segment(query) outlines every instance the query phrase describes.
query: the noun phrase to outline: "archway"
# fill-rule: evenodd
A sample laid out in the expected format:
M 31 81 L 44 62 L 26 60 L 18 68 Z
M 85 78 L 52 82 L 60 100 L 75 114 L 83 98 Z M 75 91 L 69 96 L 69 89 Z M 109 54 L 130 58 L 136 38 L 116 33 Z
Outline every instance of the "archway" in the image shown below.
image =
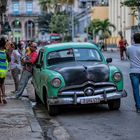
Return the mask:
M 35 34 L 35 25 L 33 21 L 29 20 L 25 23 L 25 32 L 26 40 L 30 40 L 34 38 Z
M 15 20 L 11 23 L 12 31 L 13 31 L 12 35 L 13 33 L 13 41 L 17 43 L 21 40 L 22 36 L 22 25 L 20 20 L 17 19 Z

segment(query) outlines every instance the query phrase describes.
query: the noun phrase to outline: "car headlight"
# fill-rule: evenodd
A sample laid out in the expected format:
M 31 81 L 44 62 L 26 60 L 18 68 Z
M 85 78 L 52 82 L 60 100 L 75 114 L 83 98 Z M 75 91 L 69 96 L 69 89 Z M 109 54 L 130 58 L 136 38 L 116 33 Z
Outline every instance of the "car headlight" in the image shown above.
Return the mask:
M 118 82 L 122 80 L 122 74 L 119 72 L 117 72 L 113 74 L 113 80 L 116 82 Z
M 53 79 L 52 79 L 51 83 L 53 87 L 57 88 L 60 87 L 61 83 L 61 80 L 59 78 L 55 78 Z

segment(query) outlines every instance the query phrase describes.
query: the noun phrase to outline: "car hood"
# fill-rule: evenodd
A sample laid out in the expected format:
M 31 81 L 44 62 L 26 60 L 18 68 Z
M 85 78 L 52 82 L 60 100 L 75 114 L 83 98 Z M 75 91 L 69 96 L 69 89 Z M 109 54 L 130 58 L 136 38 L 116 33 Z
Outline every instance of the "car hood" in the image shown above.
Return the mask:
M 65 81 L 66 86 L 77 85 L 79 85 L 83 83 L 88 81 L 92 81 L 96 83 L 97 82 L 104 82 L 109 80 L 109 69 L 108 65 L 104 64 L 101 62 L 70 62 L 71 63 L 66 63 L 53 66 L 49 67 L 51 68 L 49 69 L 57 72 L 60 73 L 63 77 Z

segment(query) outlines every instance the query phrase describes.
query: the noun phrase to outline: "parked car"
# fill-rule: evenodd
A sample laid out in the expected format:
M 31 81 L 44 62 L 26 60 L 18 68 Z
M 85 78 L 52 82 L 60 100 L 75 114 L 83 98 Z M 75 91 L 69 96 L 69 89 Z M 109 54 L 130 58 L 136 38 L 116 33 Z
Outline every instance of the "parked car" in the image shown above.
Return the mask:
M 103 55 L 96 45 L 90 43 L 86 43 L 80 42 L 78 43 L 74 42 L 71 43 L 63 43 L 48 45 L 40 49 L 38 59 L 35 66 L 34 66 L 32 82 L 35 90 L 36 100 L 38 102 L 43 102 L 47 107 L 48 111 L 50 115 L 57 115 L 60 105 L 68 105 L 89 104 L 104 103 L 108 104 L 110 110 L 119 110 L 121 102 L 121 98 L 127 96 L 127 94 L 123 87 L 123 77 L 122 73 L 120 69 L 108 63 L 112 62 L 112 58 L 105 59 Z

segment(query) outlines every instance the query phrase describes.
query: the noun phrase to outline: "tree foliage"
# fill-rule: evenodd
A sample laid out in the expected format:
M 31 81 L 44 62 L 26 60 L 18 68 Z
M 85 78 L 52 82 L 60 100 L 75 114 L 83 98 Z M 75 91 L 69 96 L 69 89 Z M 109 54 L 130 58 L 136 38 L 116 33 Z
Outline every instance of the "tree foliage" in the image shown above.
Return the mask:
M 52 34 L 53 33 L 65 34 L 67 32 L 66 28 L 67 29 L 69 24 L 68 23 L 68 19 L 67 15 L 63 14 L 56 14 L 58 15 L 53 15 L 51 19 L 51 21 L 49 25 L 49 30 Z
M 59 1 L 63 4 L 72 5 L 73 4 L 75 0 L 61 0 Z
M 121 4 L 129 7 L 140 7 L 140 1 L 138 0 L 126 0 L 123 2 L 121 2 Z
M 130 7 L 132 12 L 130 14 L 136 17 L 137 18 L 139 23 L 140 23 L 140 0 L 125 0 L 125 1 L 120 3 L 122 4 L 120 5 Z M 137 13 L 138 13 L 138 14 L 137 15 Z
M 96 20 L 91 21 L 89 25 L 85 30 L 86 32 L 88 27 L 88 33 L 91 37 L 92 36 L 96 35 L 95 30 L 97 28 L 99 19 L 94 19 Z
M 101 20 L 97 19 L 99 20 L 95 20 L 91 21 L 91 23 L 89 25 L 88 30 L 90 35 L 94 35 L 92 34 L 96 35 L 94 36 L 99 35 L 100 39 L 106 39 L 112 35 L 112 33 L 111 29 L 112 27 L 115 32 L 116 28 L 115 25 L 114 25 L 111 23 L 110 23 L 109 19 Z
M 44 14 L 46 15 L 39 16 L 37 20 L 39 29 L 47 32 L 49 31 L 49 25 L 51 21 L 51 14 Z
M 68 17 L 65 13 L 65 12 L 60 10 L 62 5 L 67 4 L 65 5 L 70 5 L 74 3 L 74 0 L 39 0 L 39 4 L 41 5 L 42 9 L 46 15 L 49 13 L 51 13 L 51 18 L 49 21 L 48 18 L 44 18 L 44 26 L 45 24 L 46 28 L 48 28 L 49 32 L 53 33 L 57 33 L 64 34 L 68 31 L 65 30 L 68 29 L 69 23 L 68 24 L 68 20 L 69 22 Z M 39 21 L 41 28 L 43 25 L 43 19 L 40 18 L 40 23 Z M 48 24 L 48 20 L 49 22 L 49 27 Z

